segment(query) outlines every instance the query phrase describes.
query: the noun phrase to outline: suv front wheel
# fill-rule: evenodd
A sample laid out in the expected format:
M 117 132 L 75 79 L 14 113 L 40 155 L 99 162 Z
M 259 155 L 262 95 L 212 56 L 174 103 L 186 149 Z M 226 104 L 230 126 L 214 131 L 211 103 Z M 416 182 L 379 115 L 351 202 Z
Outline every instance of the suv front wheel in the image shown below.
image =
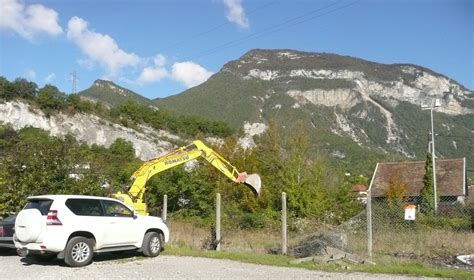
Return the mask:
M 64 261 L 68 266 L 77 267 L 85 266 L 91 263 L 93 255 L 93 242 L 91 239 L 79 236 L 70 239 L 67 244 L 65 251 L 65 257 Z
M 145 257 L 154 257 L 158 256 L 162 248 L 162 239 L 163 241 L 162 235 L 156 232 L 147 232 L 144 237 L 143 243 L 142 246 L 142 251 Z

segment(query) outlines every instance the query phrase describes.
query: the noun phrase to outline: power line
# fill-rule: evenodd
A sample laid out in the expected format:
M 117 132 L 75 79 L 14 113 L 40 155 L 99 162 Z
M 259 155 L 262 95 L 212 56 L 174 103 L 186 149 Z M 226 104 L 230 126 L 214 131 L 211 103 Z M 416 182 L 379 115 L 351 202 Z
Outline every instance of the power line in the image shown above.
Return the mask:
M 320 14 L 315 14 L 322 11 L 323 11 L 339 4 L 340 4 L 341 0 L 340 0 L 333 3 L 326 5 L 323 7 L 316 9 L 310 11 L 298 16 L 290 18 L 280 23 L 268 27 L 261 31 L 250 34 L 242 37 L 238 39 L 232 40 L 213 48 L 207 50 L 197 54 L 195 56 L 191 56 L 185 59 L 194 59 L 209 55 L 215 53 L 224 49 L 230 47 L 236 46 L 250 40 L 256 39 L 284 29 L 290 27 L 324 16 L 349 7 L 355 4 L 361 0 L 355 1 L 335 8 Z
M 183 44 L 184 43 L 203 36 L 213 32 L 223 27 L 231 24 L 231 22 L 227 21 L 225 21 L 207 30 L 203 31 L 174 43 L 162 49 L 166 50 L 177 47 Z M 275 0 L 264 4 L 254 9 L 247 13 L 247 15 L 251 15 L 260 10 L 270 6 L 278 2 L 279 1 Z
M 266 28 L 261 31 L 255 32 L 237 39 L 229 41 L 216 47 L 207 50 L 197 54 L 196 56 L 189 58 L 192 59 L 198 58 L 212 54 L 225 48 L 235 46 L 240 44 L 249 40 L 255 39 L 265 34 L 273 33 L 275 30 L 280 28 L 285 25 L 313 14 L 329 8 L 336 5 L 340 3 L 341 0 L 327 5 L 320 8 L 315 9 L 301 15 L 287 19 L 280 23 L 270 26 Z

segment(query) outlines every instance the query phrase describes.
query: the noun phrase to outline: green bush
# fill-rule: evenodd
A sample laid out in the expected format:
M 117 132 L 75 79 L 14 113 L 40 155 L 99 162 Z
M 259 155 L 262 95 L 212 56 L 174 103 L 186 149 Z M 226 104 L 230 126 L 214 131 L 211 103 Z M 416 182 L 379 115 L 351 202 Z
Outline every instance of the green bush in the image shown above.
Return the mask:
M 423 226 L 431 228 L 444 229 L 457 230 L 455 231 L 462 230 L 471 230 L 471 222 L 468 215 L 461 215 L 453 217 L 448 217 L 439 215 L 427 214 L 428 215 L 419 214 L 417 218 L 419 224 Z

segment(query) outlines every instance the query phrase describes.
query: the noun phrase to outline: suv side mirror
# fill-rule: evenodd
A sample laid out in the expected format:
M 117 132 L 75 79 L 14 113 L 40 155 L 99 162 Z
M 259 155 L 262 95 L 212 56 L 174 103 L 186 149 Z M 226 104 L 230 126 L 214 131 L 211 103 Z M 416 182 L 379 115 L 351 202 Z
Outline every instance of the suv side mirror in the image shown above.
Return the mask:
M 138 217 L 136 212 L 137 211 L 133 210 L 133 214 L 132 215 L 133 219 L 136 219 Z

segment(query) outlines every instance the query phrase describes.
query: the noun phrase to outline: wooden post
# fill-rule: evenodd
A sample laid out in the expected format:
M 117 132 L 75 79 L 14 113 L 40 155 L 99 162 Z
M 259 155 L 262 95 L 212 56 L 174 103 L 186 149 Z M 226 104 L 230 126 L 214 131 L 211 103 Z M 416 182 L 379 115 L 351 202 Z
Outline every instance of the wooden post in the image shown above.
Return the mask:
M 286 193 L 284 192 L 282 192 L 282 201 L 281 220 L 281 246 L 282 254 L 285 255 L 287 254 L 287 224 L 286 197 Z
M 167 195 L 164 195 L 163 200 L 162 216 L 162 220 L 166 222 L 167 218 Z
M 220 251 L 221 232 L 221 210 L 220 208 L 221 204 L 221 200 L 220 193 L 217 193 L 216 196 L 216 236 L 216 251 Z

